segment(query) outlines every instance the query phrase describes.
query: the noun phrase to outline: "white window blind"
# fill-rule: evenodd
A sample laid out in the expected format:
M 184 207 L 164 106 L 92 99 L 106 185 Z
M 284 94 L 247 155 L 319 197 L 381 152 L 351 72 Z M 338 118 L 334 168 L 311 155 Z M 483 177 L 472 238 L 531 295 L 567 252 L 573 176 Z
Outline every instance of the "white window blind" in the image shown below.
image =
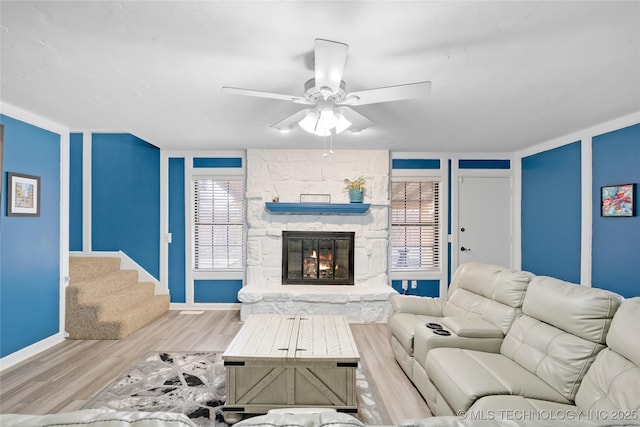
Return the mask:
M 194 270 L 207 271 L 222 269 L 243 269 L 244 249 L 243 241 L 244 229 L 244 182 L 242 177 L 222 178 L 197 178 L 193 181 L 194 193 Z
M 391 212 L 392 216 L 392 231 L 391 270 L 435 270 L 440 268 L 439 245 L 439 181 L 424 181 L 416 179 L 405 181 L 396 181 L 392 182 Z

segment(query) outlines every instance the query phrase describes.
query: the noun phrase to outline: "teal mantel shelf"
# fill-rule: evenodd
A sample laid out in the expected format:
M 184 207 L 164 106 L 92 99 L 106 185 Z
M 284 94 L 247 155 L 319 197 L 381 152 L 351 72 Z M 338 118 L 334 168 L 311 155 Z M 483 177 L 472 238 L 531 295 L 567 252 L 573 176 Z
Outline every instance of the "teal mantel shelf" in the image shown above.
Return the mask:
M 359 215 L 364 214 L 370 209 L 370 204 L 360 203 L 314 203 L 312 202 L 304 203 L 268 202 L 264 202 L 267 211 L 273 214 L 285 214 L 308 215 Z

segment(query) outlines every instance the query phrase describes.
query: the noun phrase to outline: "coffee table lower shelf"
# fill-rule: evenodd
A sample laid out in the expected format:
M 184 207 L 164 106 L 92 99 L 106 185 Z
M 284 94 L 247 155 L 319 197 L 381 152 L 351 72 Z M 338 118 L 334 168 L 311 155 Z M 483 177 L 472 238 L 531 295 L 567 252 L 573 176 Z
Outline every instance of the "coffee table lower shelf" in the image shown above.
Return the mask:
M 290 408 L 303 407 L 322 407 L 333 408 L 339 412 L 357 413 L 355 382 L 357 363 L 316 362 L 297 366 L 285 362 L 280 365 L 253 361 L 249 362 L 225 362 L 227 373 L 227 401 L 223 408 L 226 423 L 238 422 L 245 414 L 263 414 L 273 409 L 286 407 Z

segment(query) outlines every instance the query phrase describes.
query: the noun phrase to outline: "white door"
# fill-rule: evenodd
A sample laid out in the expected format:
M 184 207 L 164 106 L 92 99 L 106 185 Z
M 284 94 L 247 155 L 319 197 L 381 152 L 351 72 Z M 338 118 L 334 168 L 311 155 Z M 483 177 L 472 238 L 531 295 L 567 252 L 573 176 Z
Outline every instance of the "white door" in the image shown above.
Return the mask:
M 451 250 L 457 250 L 458 258 L 458 265 L 471 261 L 482 262 L 511 267 L 511 202 L 510 177 L 459 177 L 458 182 L 458 226 L 456 243 Z M 452 266 L 454 271 L 457 266 Z

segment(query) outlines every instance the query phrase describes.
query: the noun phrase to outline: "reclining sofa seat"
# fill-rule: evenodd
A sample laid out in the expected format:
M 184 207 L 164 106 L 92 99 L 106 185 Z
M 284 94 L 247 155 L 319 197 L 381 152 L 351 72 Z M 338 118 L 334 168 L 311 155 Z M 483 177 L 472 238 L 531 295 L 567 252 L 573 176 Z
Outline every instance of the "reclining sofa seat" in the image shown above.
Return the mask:
M 516 395 L 527 399 L 552 402 L 556 404 L 572 405 L 584 376 L 596 357 L 605 347 L 605 341 L 612 319 L 622 300 L 621 296 L 605 290 L 590 288 L 548 277 L 538 276 L 533 278 L 528 288 L 523 306 L 523 311 L 515 321 L 506 336 L 498 354 L 457 348 L 440 348 L 430 351 L 426 357 L 425 368 L 429 378 L 428 389 L 425 397 L 430 408 L 435 415 L 452 415 L 460 411 L 466 411 L 479 400 L 492 396 Z
M 417 385 L 414 375 L 414 350 L 419 347 L 423 360 L 428 349 L 443 346 L 453 346 L 478 349 L 497 352 L 505 335 L 521 309 L 527 287 L 533 275 L 523 271 L 516 271 L 500 266 L 474 262 L 461 265 L 454 274 L 448 293 L 449 299 L 396 295 L 391 298 L 392 312 L 387 323 L 392 350 L 397 361 L 409 378 Z M 439 336 L 434 334 L 432 330 L 427 328 L 426 323 L 438 323 L 451 332 L 451 336 Z
M 491 411 L 495 413 L 506 408 L 514 410 L 529 411 L 548 411 L 552 414 L 561 411 L 563 415 L 573 412 L 572 419 L 584 418 L 605 421 L 635 422 L 640 426 L 640 334 L 637 329 L 640 324 L 640 297 L 635 297 L 624 301 L 614 315 L 606 340 L 607 348 L 600 351 L 584 377 L 575 397 L 575 404 L 571 405 L 514 395 L 501 395 L 482 397 L 471 406 L 470 411 L 487 414 Z

